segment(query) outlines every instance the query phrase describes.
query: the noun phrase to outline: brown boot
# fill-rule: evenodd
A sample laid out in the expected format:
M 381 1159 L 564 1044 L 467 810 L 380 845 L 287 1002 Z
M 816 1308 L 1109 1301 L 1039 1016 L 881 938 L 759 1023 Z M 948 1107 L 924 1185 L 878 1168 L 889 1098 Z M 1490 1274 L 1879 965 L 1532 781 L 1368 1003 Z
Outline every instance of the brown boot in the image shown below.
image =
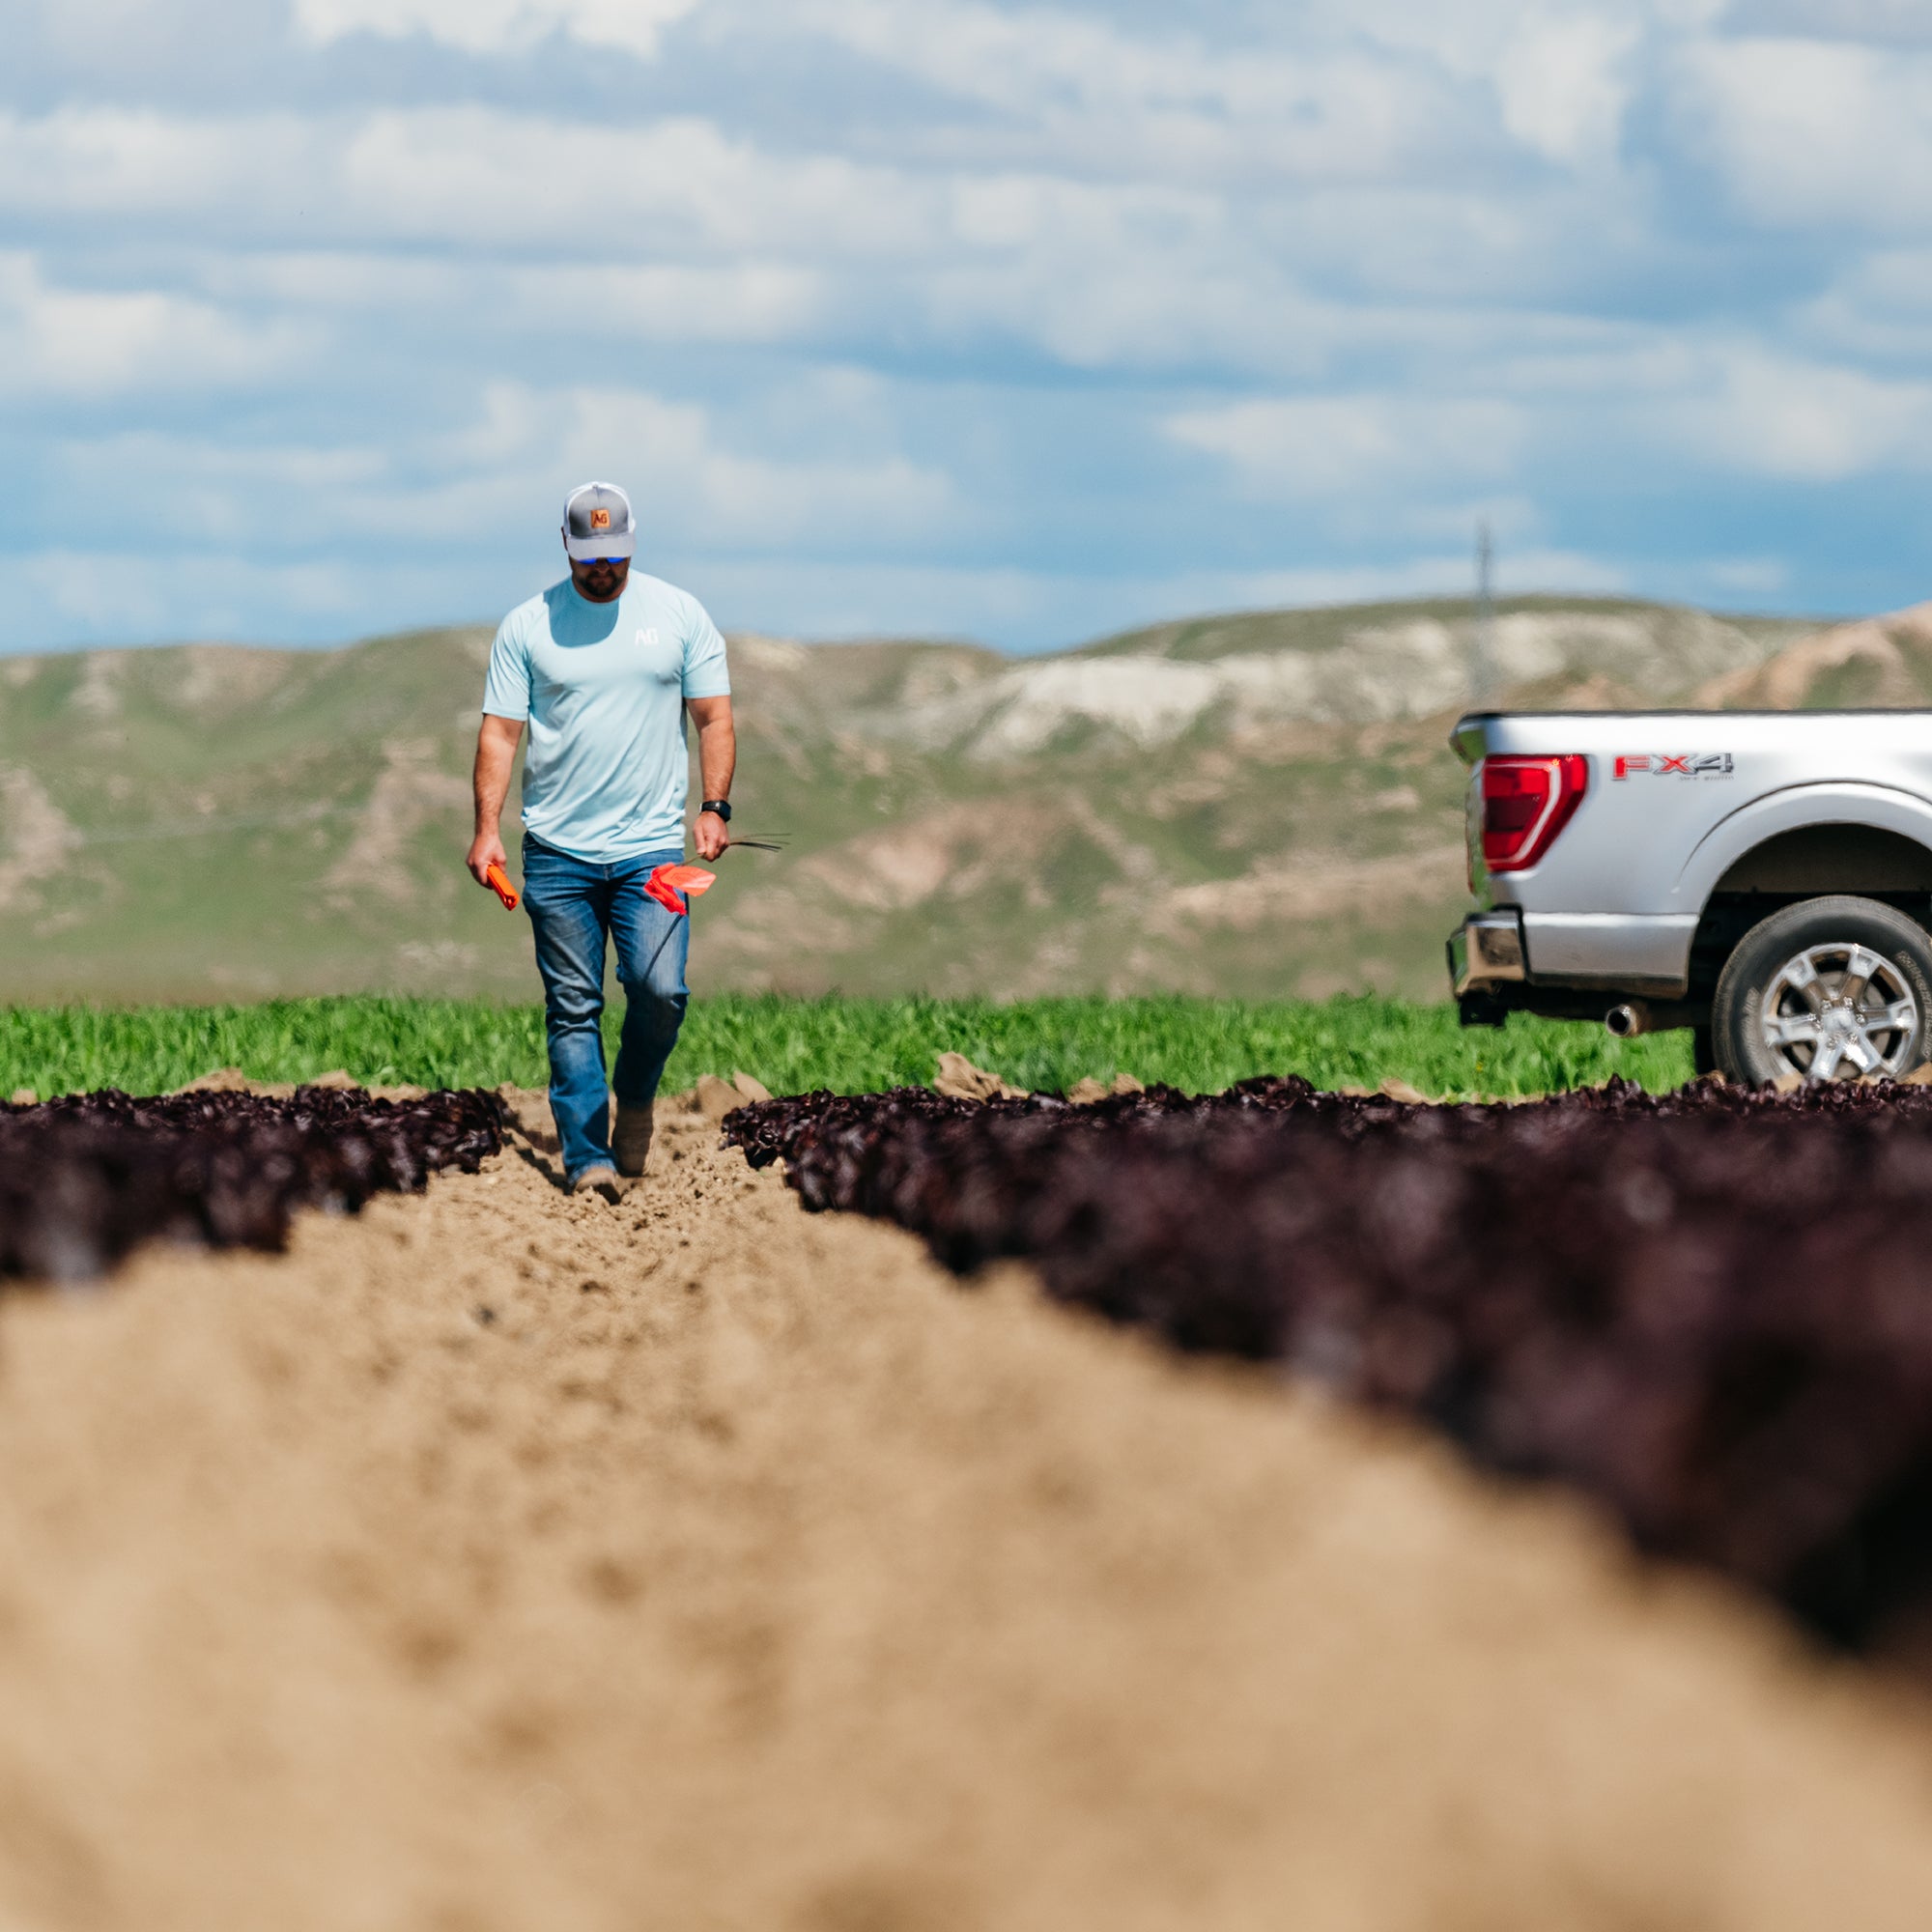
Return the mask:
M 634 1178 L 643 1176 L 652 1143 L 654 1124 L 653 1110 L 650 1105 L 627 1106 L 620 1102 L 616 1107 L 611 1143 L 617 1170 L 623 1176 Z

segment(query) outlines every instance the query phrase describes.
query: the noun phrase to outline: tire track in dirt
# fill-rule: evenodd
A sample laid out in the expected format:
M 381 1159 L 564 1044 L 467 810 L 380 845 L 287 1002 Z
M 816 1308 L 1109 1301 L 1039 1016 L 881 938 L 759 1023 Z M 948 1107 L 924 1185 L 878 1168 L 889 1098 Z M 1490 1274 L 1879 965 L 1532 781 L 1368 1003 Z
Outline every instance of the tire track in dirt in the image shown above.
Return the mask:
M 100 1294 L 13 1296 L 0 1318 L 0 1920 L 59 1928 L 773 1928 L 834 1932 L 1296 1927 L 1918 1927 L 1932 1910 L 1932 1721 L 1913 1691 L 1807 1655 L 1780 1626 L 1713 1584 L 1634 1565 L 1578 1506 L 1483 1485 L 1435 1446 L 1253 1373 L 1185 1362 L 1041 1303 L 1019 1269 L 962 1293 L 893 1229 L 800 1211 L 775 1174 L 752 1176 L 704 1121 L 666 1110 L 653 1179 L 614 1209 L 556 1193 L 537 1145 L 347 1219 L 303 1218 L 287 1258 L 146 1253 Z

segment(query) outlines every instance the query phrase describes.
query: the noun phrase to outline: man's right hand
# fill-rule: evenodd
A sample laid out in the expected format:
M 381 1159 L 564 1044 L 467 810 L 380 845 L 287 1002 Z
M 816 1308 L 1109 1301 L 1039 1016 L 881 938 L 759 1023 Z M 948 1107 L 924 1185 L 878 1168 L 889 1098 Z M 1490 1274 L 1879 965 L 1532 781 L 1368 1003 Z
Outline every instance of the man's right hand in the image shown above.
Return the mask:
M 481 886 L 488 887 L 487 869 L 493 864 L 507 867 L 507 854 L 497 832 L 492 831 L 476 835 L 468 853 L 467 864 L 473 878 Z

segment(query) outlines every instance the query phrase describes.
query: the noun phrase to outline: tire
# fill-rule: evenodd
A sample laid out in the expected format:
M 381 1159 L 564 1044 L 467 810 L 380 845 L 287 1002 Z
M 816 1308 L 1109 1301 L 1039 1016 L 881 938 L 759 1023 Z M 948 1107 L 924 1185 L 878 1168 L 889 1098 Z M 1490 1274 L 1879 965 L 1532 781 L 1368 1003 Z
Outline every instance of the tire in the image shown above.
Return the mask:
M 1754 1087 L 1796 1074 L 1806 1080 L 1901 1077 L 1925 1061 L 1932 1046 L 1932 934 L 1909 916 L 1879 901 L 1849 895 L 1830 895 L 1801 901 L 1769 916 L 1746 933 L 1721 970 L 1713 1006 L 1713 1050 L 1719 1068 L 1731 1080 Z

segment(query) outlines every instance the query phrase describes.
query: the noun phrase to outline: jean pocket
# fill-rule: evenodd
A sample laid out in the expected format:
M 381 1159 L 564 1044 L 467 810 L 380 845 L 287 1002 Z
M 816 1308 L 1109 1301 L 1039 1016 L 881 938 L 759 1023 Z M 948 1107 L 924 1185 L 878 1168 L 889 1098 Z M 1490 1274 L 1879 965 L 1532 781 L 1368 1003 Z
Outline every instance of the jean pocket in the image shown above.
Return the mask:
M 550 847 L 526 843 L 523 855 L 523 897 L 526 905 L 568 898 L 585 884 L 584 867 Z

